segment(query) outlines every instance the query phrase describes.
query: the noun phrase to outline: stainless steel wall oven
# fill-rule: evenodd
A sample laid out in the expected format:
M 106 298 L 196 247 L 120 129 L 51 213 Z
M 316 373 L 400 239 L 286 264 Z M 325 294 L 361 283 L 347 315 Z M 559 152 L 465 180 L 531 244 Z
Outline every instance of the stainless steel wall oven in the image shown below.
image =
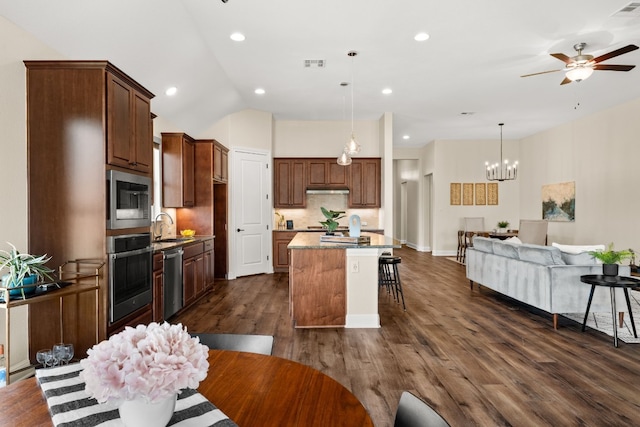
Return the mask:
M 152 301 L 152 259 L 151 234 L 147 233 L 135 234 L 108 237 L 107 244 L 107 250 L 109 261 L 109 318 L 112 323 L 124 317 Z

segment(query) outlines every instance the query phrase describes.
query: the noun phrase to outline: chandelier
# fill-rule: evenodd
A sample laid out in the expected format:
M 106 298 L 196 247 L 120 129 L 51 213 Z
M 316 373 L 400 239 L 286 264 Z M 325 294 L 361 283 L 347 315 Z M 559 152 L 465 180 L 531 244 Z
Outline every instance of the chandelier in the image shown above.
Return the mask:
M 500 162 L 489 165 L 489 162 L 485 162 L 487 180 L 492 181 L 496 181 L 515 180 L 517 177 L 517 171 L 518 161 L 516 161 L 512 164 L 509 163 L 508 159 L 503 159 L 503 147 L 502 128 L 505 123 L 499 123 L 500 129 Z
M 352 59 L 351 68 L 351 133 L 350 140 L 346 143 L 342 153 L 337 159 L 337 163 L 340 165 L 346 166 L 352 163 L 351 156 L 352 156 L 360 152 L 361 146 L 357 142 L 354 133 L 354 83 L 353 60 L 357 53 L 356 51 L 350 51 L 346 54 Z

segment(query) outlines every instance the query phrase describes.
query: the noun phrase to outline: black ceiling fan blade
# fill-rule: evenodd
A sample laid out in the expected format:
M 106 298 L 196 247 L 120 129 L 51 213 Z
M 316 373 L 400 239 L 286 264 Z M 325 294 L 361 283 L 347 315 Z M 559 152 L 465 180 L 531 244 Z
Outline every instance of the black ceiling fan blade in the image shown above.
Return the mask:
M 566 55 L 562 53 L 552 53 L 550 55 L 566 63 L 566 64 L 570 64 L 572 61 L 572 59 Z
M 636 65 L 623 65 L 603 64 L 596 64 L 593 66 L 594 70 L 601 70 L 620 71 L 629 71 L 636 67 L 634 66 Z
M 552 70 L 540 72 L 529 74 L 523 75 L 520 77 L 527 77 L 532 76 L 549 73 L 560 71 L 562 70 L 560 69 L 556 69 L 558 70 Z
M 560 84 L 561 85 L 563 85 L 568 84 L 572 82 L 572 80 L 567 77 L 566 76 Z
M 631 44 L 626 46 L 610 52 L 593 59 L 593 62 L 597 64 L 598 63 L 617 56 L 633 51 L 638 49 L 638 46 Z

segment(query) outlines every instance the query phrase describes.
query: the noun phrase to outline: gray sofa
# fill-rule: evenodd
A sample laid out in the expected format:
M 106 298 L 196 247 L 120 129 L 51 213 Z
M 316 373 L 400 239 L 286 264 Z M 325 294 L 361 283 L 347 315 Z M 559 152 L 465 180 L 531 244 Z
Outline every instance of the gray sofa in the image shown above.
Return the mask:
M 557 247 L 526 244 L 515 244 L 505 241 L 481 237 L 474 237 L 473 246 L 467 249 L 466 262 L 466 274 L 472 290 L 474 282 L 529 305 L 553 314 L 554 329 L 558 327 L 558 314 L 567 313 L 585 313 L 591 285 L 580 282 L 580 276 L 588 274 L 602 274 L 602 265 L 597 263 L 588 253 L 574 254 L 562 252 Z M 609 288 L 596 287 L 590 311 L 611 313 L 611 302 Z M 616 289 L 617 307 L 626 309 L 624 295 L 621 289 Z M 620 265 L 619 275 L 630 275 L 629 266 Z

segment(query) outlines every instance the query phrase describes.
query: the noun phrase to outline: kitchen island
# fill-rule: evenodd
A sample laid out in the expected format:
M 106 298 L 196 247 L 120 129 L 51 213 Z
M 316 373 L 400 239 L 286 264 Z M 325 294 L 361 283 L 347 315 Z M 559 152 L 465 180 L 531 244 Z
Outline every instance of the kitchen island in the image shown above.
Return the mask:
M 397 240 L 375 233 L 361 233 L 371 241 L 366 245 L 320 242 L 322 233 L 312 232 L 299 232 L 288 245 L 291 255 L 289 270 L 289 291 L 290 313 L 295 328 L 335 327 L 358 328 L 380 328 L 380 321 L 378 311 L 378 257 L 386 250 L 402 247 Z

